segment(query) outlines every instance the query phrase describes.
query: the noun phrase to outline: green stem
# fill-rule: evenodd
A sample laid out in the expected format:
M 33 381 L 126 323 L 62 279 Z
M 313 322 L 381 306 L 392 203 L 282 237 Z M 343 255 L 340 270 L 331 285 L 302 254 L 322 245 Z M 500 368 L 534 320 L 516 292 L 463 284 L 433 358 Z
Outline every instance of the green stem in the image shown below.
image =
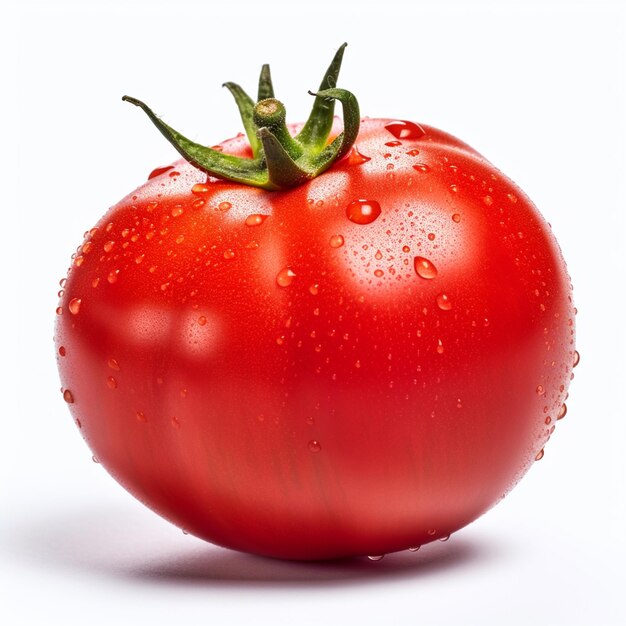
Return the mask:
M 256 104 L 239 85 L 228 81 L 225 85 L 233 96 L 238 107 L 253 155 L 251 159 L 227 154 L 193 142 L 165 123 L 142 101 L 125 95 L 124 100 L 141 108 L 157 128 L 185 159 L 197 167 L 216 177 L 269 190 L 285 189 L 302 184 L 320 174 L 346 155 L 358 135 L 360 120 L 358 101 L 348 90 L 335 88 L 346 44 L 343 44 L 336 53 L 323 78 L 318 93 L 308 92 L 316 97 L 311 113 L 299 134 L 293 137 L 287 128 L 285 106 L 275 99 L 269 65 L 263 65 L 258 84 L 258 100 Z M 329 134 L 332 128 L 335 99 L 343 105 L 344 131 L 327 146 Z

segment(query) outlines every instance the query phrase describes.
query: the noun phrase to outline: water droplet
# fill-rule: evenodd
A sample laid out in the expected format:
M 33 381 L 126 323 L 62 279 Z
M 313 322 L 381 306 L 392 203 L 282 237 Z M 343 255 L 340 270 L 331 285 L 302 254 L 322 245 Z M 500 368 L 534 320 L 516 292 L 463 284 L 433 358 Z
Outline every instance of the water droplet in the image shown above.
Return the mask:
M 541 460 L 544 456 L 545 453 L 543 448 L 536 454 L 535 459 L 537 461 Z
M 144 423 L 147 422 L 147 418 L 143 411 L 137 411 L 136 413 L 136 417 L 137 421 Z
M 206 201 L 202 198 L 198 198 L 192 202 L 192 207 L 196 209 L 199 209 L 203 207 L 206 203 Z
M 508 195 L 507 193 L 507 197 L 511 203 L 517 203 L 517 197 L 513 194 L 509 193 Z
M 567 407 L 565 403 L 563 403 L 559 410 L 559 411 L 557 415 L 557 420 L 560 420 L 564 418 L 567 413 Z
M 491 196 L 487 195 L 483 197 L 483 201 L 487 206 L 491 206 L 493 203 L 493 199 Z
M 573 367 L 575 367 L 579 364 L 580 360 L 580 356 L 578 351 L 577 350 L 573 352 L 575 353 L 574 354 Z
M 105 252 L 110 252 L 114 246 L 115 244 L 115 242 L 111 240 L 112 241 L 108 241 L 104 244 L 103 248 Z
M 414 269 L 418 276 L 425 279 L 434 279 L 437 275 L 438 271 L 432 262 L 425 258 L 417 255 L 414 259 Z
M 409 547 L 409 551 L 414 552 L 416 552 L 420 550 L 421 546 L 419 545 L 415 546 Z
M 330 237 L 329 244 L 332 248 L 338 248 L 343 246 L 344 244 L 344 238 L 342 235 L 338 234 L 339 235 L 334 235 Z
M 315 422 L 315 421 L 314 417 L 310 416 L 308 416 L 305 421 L 306 421 L 307 424 L 312 426 Z
M 59 355 L 63 357 L 66 356 L 66 350 L 64 346 L 60 346 L 58 350 Z
M 461 217 L 460 214 L 456 213 L 452 215 L 452 219 L 455 223 L 459 223 L 461 221 Z
M 172 209 L 171 213 L 172 217 L 177 217 L 183 214 L 184 210 L 182 206 L 178 205 Z
M 436 299 L 438 307 L 442 310 L 448 311 L 452 309 L 452 304 L 450 301 L 448 296 L 444 293 L 438 294 Z
M 374 275 L 379 278 L 383 276 L 384 275 L 384 271 L 380 269 L 378 269 L 374 271 Z
M 375 254 L 375 259 L 377 260 L 381 260 L 383 257 L 382 252 L 379 250 L 377 250 Z
M 199 195 L 208 193 L 210 190 L 208 185 L 201 183 L 196 183 L 198 184 L 194 184 L 191 190 L 193 194 Z
M 117 382 L 115 378 L 111 376 L 110 375 L 107 379 L 107 386 L 111 389 L 116 389 L 117 387 Z
M 278 273 L 276 277 L 276 281 L 279 286 L 284 287 L 290 286 L 293 282 L 296 276 L 292 269 L 287 267 L 283 269 Z
M 251 214 L 246 218 L 245 223 L 248 226 L 257 226 L 263 223 L 268 216 L 261 214 Z
M 140 264 L 144 259 L 145 255 L 144 254 L 140 254 L 135 257 L 135 262 L 136 264 Z
M 386 555 L 382 554 L 380 555 L 369 555 L 367 558 L 371 561 L 378 562 L 376 561 L 381 561 L 384 557 Z
M 444 348 L 441 339 L 438 339 L 438 342 L 436 347 L 436 351 L 438 354 L 442 354 L 444 352 Z
M 80 298 L 72 298 L 69 303 L 68 307 L 70 312 L 71 313 L 75 315 L 79 313 L 82 301 Z
M 381 213 L 381 209 L 380 205 L 377 201 L 360 199 L 350 203 L 347 208 L 347 215 L 349 220 L 357 224 L 366 225 L 375 221 Z
M 114 284 L 118 279 L 120 271 L 119 269 L 115 269 L 110 272 L 107 277 L 107 281 L 111 284 Z
M 353 146 L 349 154 L 348 159 L 348 165 L 360 165 L 372 159 L 366 156 L 359 152 L 356 146 Z
M 202 326 L 206 325 L 207 321 L 207 318 L 204 316 L 200 316 L 197 321 L 200 326 Z
M 321 451 L 321 444 L 316 440 L 312 440 L 308 442 L 308 450 L 311 452 L 316 453 Z
M 412 166 L 414 170 L 424 173 L 426 173 L 430 171 L 430 167 L 428 165 L 421 163 Z
M 178 418 L 174 416 L 173 416 L 170 421 L 171 425 L 175 428 L 180 428 L 180 422 Z
M 397 139 L 413 140 L 418 139 L 424 136 L 426 132 L 421 126 L 415 123 L 406 121 L 395 121 L 385 126 L 385 129 L 393 135 Z
M 94 455 L 93 457 L 92 455 L 92 462 L 96 464 L 99 464 L 100 462 L 98 458 Z
M 434 536 L 436 534 L 436 530 L 434 529 L 429 529 L 427 532 L 428 535 L 430 536 Z
M 543 395 L 545 392 L 545 390 L 543 386 L 542 385 L 538 385 L 536 388 L 536 391 L 537 395 Z
M 64 399 L 66 403 L 70 404 L 74 403 L 74 398 L 72 393 L 69 389 L 65 389 L 63 392 L 63 399 Z
M 120 368 L 118 363 L 116 359 L 112 358 L 111 357 L 108 361 L 108 367 L 112 369 L 112 370 L 119 371 Z
M 315 283 L 309 287 L 309 292 L 313 295 L 318 295 L 319 291 L 319 284 Z
M 551 416 L 547 416 L 544 421 L 545 424 L 548 425 L 552 422 L 552 420 Z
M 227 249 L 223 254 L 224 259 L 229 260 L 233 259 L 236 256 L 234 251 L 231 249 Z
M 152 171 L 148 176 L 148 180 L 150 180 L 174 168 L 171 165 L 170 166 L 166 166 L 157 168 Z
M 232 206 L 232 204 L 231 203 L 227 201 L 223 201 L 218 204 L 218 208 L 219 210 L 224 212 L 229 210 Z
M 446 535 L 439 538 L 439 541 L 444 542 L 448 541 L 450 537 L 450 535 Z

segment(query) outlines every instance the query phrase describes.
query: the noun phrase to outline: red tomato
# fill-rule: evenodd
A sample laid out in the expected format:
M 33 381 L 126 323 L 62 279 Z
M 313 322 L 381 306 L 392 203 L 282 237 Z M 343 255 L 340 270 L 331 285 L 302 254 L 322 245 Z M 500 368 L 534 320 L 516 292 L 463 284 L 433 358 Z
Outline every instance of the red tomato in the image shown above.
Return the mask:
M 110 210 L 87 235 L 72 264 L 58 310 L 56 340 L 64 398 L 94 455 L 119 483 L 148 506 L 189 533 L 229 548 L 291 559 L 317 559 L 357 555 L 379 555 L 444 538 L 474 520 L 501 499 L 543 453 L 544 446 L 564 412 L 567 389 L 576 359 L 571 287 L 562 256 L 550 228 L 524 193 L 469 146 L 434 128 L 386 119 L 363 119 L 353 152 L 318 178 L 287 191 L 268 191 L 214 179 L 183 160 L 163 169 Z M 225 153 L 249 155 L 245 137 L 222 143 Z

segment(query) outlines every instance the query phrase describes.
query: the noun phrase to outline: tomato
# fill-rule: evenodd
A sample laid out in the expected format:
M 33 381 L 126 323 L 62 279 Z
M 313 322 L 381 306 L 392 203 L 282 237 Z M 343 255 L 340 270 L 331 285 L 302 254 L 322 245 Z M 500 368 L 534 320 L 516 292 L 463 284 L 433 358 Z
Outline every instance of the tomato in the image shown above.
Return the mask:
M 571 285 L 560 250 L 548 224 L 523 192 L 472 148 L 438 129 L 408 121 L 363 118 L 350 152 L 318 176 L 287 189 L 271 190 L 216 178 L 183 159 L 156 171 L 148 181 L 113 207 L 86 236 L 72 263 L 57 312 L 56 345 L 64 399 L 93 454 L 120 484 L 153 510 L 191 534 L 233 549 L 291 559 L 322 559 L 352 555 L 381 555 L 446 537 L 477 518 L 502 498 L 540 457 L 564 409 L 576 356 Z M 222 154 L 251 157 L 250 140 L 242 136 L 221 143 Z M 291 125 L 288 134 L 295 136 L 303 125 Z

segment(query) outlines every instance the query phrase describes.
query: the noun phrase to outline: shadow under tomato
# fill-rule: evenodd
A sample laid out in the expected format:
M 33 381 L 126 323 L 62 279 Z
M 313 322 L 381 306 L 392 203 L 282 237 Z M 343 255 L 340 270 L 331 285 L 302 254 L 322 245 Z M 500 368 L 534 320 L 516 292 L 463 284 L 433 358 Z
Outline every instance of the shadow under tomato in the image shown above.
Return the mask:
M 110 577 L 144 583 L 191 586 L 214 585 L 235 587 L 255 585 L 259 586 L 312 587 L 323 585 L 352 584 L 427 577 L 466 567 L 472 567 L 495 558 L 501 550 L 495 542 L 480 542 L 454 536 L 447 542 L 434 542 L 415 552 L 392 553 L 375 562 L 364 557 L 318 562 L 285 561 L 246 554 L 217 547 L 176 531 L 168 523 L 158 523 L 147 510 L 131 508 L 95 508 L 70 511 L 55 517 L 46 512 L 15 528 L 8 539 L 15 556 L 37 562 L 39 566 L 53 569 L 66 568 L 85 575 Z
M 395 553 L 387 555 L 380 561 L 373 562 L 363 557 L 320 562 L 283 561 L 228 551 L 218 553 L 201 548 L 194 555 L 156 561 L 133 570 L 132 575 L 158 582 L 191 584 L 216 583 L 236 583 L 296 586 L 316 586 L 326 584 L 360 584 L 365 582 L 386 581 L 396 578 L 415 578 L 432 575 L 468 565 L 488 556 L 485 550 L 464 539 L 444 547 L 435 545 L 424 546 L 419 553 Z

